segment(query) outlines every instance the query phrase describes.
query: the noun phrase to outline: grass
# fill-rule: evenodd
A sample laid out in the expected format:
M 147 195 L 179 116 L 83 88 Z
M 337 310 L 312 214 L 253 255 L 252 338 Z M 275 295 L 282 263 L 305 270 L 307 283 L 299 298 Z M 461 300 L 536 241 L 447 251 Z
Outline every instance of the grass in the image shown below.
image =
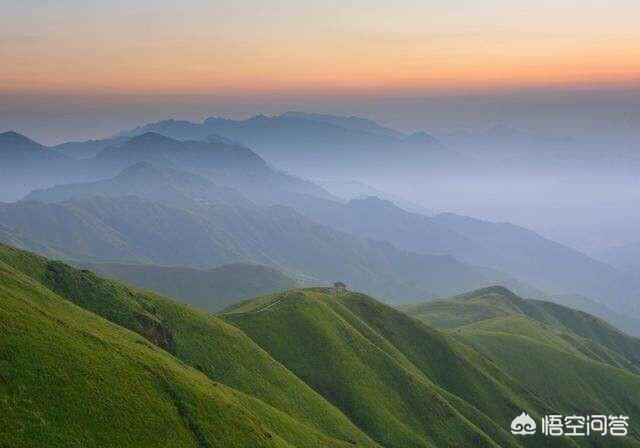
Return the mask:
M 226 309 L 225 319 L 242 329 L 275 358 L 334 404 L 383 446 L 392 447 L 429 446 L 465 446 L 472 439 L 477 446 L 518 446 L 520 442 L 505 432 L 516 410 L 526 409 L 535 416 L 548 409 L 518 384 L 472 351 L 446 335 L 364 295 L 353 293 L 333 295 L 326 289 L 314 288 L 266 296 Z M 557 441 L 558 446 L 571 445 L 569 441 Z M 533 446 L 540 440 L 532 439 L 525 441 Z
M 438 328 L 453 329 L 469 327 L 478 329 L 484 328 L 516 334 L 528 333 L 529 336 L 571 352 L 578 352 L 592 359 L 616 366 L 630 369 L 636 373 L 640 372 L 640 339 L 628 335 L 610 325 L 601 319 L 586 313 L 549 302 L 523 299 L 503 287 L 490 287 L 474 291 L 445 300 L 438 300 L 400 307 L 404 312 Z
M 400 447 L 639 446 L 640 377 L 634 373 L 635 340 L 588 315 L 575 315 L 544 303 L 523 300 L 505 290 L 492 288 L 457 297 L 451 309 L 464 311 L 461 316 L 445 316 L 446 300 L 438 303 L 438 320 L 464 324 L 443 332 L 365 295 L 351 292 L 334 295 L 328 288 L 310 288 L 270 294 L 235 304 L 216 316 L 152 293 L 139 290 L 54 261 L 0 244 L 0 447 L 152 446 L 191 447 L 297 447 L 304 448 L 361 447 Z M 626 439 L 550 439 L 539 436 L 516 438 L 507 431 L 512 418 L 524 411 L 536 417 L 552 413 L 606 413 L 630 415 L 633 434 Z M 419 318 L 429 316 L 428 307 L 421 304 Z
M 180 362 L 142 337 L 76 306 L 5 263 L 0 261 L 0 413 L 0 447 L 121 447 L 160 446 L 205 448 L 217 446 L 234 447 L 289 447 L 293 446 L 344 447 L 352 445 L 331 438 L 254 398 L 211 380 L 198 371 Z
M 426 322 L 443 325 L 451 335 L 493 363 L 501 370 L 528 389 L 543 402 L 565 414 L 587 415 L 592 414 L 625 415 L 630 416 L 633 437 L 638 440 L 640 432 L 640 378 L 638 374 L 637 351 L 640 341 L 619 331 L 596 317 L 552 303 L 522 299 L 504 288 L 494 287 L 479 290 L 449 299 L 403 307 L 404 311 L 415 315 Z M 618 446 L 634 442 L 617 440 Z M 452 322 L 460 322 L 458 327 L 452 327 Z
M 345 417 L 342 413 L 289 371 L 274 360 L 241 331 L 210 314 L 151 293 L 139 291 L 110 280 L 103 279 L 88 271 L 77 270 L 67 265 L 0 245 L 0 260 L 7 261 L 57 294 L 66 298 L 81 307 L 127 329 L 134 331 L 186 364 L 197 369 L 212 380 L 217 381 L 258 398 L 317 430 L 342 440 L 354 441 L 364 446 L 375 446 L 374 442 Z

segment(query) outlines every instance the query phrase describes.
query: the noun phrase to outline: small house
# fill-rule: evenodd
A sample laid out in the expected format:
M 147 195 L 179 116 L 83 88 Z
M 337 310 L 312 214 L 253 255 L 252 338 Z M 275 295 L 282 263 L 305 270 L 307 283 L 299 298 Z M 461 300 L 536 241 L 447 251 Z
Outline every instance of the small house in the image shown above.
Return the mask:
M 334 295 L 335 294 L 342 293 L 346 291 L 346 284 L 342 282 L 335 282 L 333 288 Z

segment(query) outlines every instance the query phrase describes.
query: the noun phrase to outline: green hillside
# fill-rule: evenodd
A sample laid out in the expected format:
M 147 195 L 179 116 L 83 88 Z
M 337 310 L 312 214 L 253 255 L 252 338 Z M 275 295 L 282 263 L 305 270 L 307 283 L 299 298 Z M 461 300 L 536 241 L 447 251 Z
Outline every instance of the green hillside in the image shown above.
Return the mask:
M 333 294 L 328 288 L 310 288 L 266 295 L 231 305 L 218 317 L 186 305 L 23 251 L 0 245 L 0 416 L 0 447 L 79 446 L 310 447 L 399 447 L 638 446 L 640 377 L 631 372 L 634 366 L 626 357 L 599 343 L 571 332 L 573 339 L 539 341 L 526 335 L 475 327 L 495 320 L 489 318 L 446 333 L 432 328 L 418 320 L 360 293 Z M 508 429 L 512 418 L 525 410 L 536 418 L 552 413 L 594 412 L 630 415 L 634 438 L 579 439 L 512 436 Z M 610 365 L 580 352 L 576 341 L 584 342 L 583 348 L 610 358 Z M 584 321 L 577 328 L 599 334 Z M 549 371 L 541 375 L 539 365 L 546 365 Z
M 463 294 L 447 300 L 438 300 L 400 307 L 403 311 L 435 327 L 447 329 L 457 328 L 498 331 L 519 335 L 525 334 L 539 341 L 550 343 L 558 348 L 582 354 L 595 360 L 614 365 L 627 367 L 640 373 L 640 339 L 628 335 L 595 316 L 550 302 L 522 299 L 504 287 L 489 287 Z
M 502 287 L 491 287 L 461 295 L 448 300 L 441 300 L 403 307 L 404 311 L 426 322 L 443 327 L 453 336 L 493 362 L 503 371 L 524 385 L 542 400 L 565 414 L 594 414 L 629 415 L 636 439 L 640 433 L 633 421 L 640 419 L 640 381 L 637 358 L 640 341 L 619 331 L 596 317 L 551 303 L 522 299 Z
M 254 398 L 211 380 L 197 370 L 187 366 L 138 335 L 111 323 L 74 305 L 5 263 L 0 261 L 0 439 L 0 446 L 11 448 L 40 447 L 167 447 L 290 447 L 294 446 L 345 447 L 353 445 L 333 439 Z
M 184 267 L 168 267 L 152 265 L 126 265 L 115 263 L 80 263 L 81 266 L 106 277 L 116 279 L 141 289 L 153 291 L 166 296 L 172 297 L 201 309 L 216 312 L 240 299 L 294 288 L 300 286 L 299 282 L 277 270 L 266 266 L 246 263 L 237 263 L 206 270 Z
M 471 437 L 482 445 L 488 437 L 501 446 L 513 446 L 520 442 L 504 431 L 518 409 L 527 409 L 533 416 L 552 410 L 521 386 L 476 354 L 442 333 L 364 295 L 349 292 L 335 297 L 326 289 L 316 288 L 271 295 L 240 303 L 225 310 L 224 318 L 243 330 L 275 358 L 338 407 L 358 425 L 384 446 L 395 447 L 420 446 L 465 446 L 461 439 Z M 524 441 L 534 446 L 543 442 L 532 437 Z M 570 441 L 555 441 L 560 444 Z
M 371 446 L 372 442 L 336 409 L 290 372 L 277 363 L 240 331 L 212 315 L 150 293 L 141 292 L 118 283 L 103 279 L 88 271 L 74 269 L 62 263 L 50 261 L 38 256 L 0 245 L 0 261 L 11 265 L 58 294 L 70 300 L 81 307 L 141 335 L 186 364 L 195 368 L 213 380 L 218 381 L 261 399 L 297 419 L 344 440 L 352 440 Z

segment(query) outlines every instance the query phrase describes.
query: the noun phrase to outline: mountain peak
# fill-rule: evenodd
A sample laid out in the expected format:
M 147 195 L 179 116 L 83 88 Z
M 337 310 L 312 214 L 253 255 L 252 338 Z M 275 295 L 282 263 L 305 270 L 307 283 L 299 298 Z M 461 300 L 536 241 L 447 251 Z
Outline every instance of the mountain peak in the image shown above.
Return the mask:
M 30 139 L 22 134 L 18 133 L 14 131 L 8 131 L 6 132 L 0 133 L 0 143 L 9 145 L 32 146 L 43 147 L 40 144 Z
M 388 127 L 383 126 L 376 122 L 370 119 L 352 115 L 348 116 L 296 111 L 289 111 L 280 115 L 281 118 L 289 118 L 300 119 L 338 126 L 348 130 L 364 132 L 387 136 L 397 138 L 402 138 L 405 136 L 400 132 Z
M 270 119 L 273 117 L 270 117 L 264 114 L 258 114 L 248 119 L 247 121 L 251 122 L 252 121 L 265 121 Z
M 178 141 L 155 132 L 150 131 L 134 137 L 129 140 L 126 144 L 153 144 L 174 143 Z
M 497 295 L 502 296 L 508 299 L 512 299 L 521 300 L 521 298 L 509 289 L 501 285 L 494 285 L 486 287 L 477 289 L 458 296 L 458 297 L 463 298 L 471 298 L 483 296 L 488 295 Z
M 437 144 L 440 142 L 436 138 L 429 134 L 423 131 L 419 131 L 409 135 L 403 141 L 413 143 L 429 144 L 430 145 Z

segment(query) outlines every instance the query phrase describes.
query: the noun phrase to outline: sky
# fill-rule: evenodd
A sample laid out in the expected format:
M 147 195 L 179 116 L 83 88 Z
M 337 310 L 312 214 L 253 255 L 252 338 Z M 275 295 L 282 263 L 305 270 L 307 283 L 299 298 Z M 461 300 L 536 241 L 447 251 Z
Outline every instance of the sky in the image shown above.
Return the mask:
M 594 96 L 609 98 L 605 92 L 615 92 L 621 103 L 604 105 L 616 111 L 607 121 L 624 120 L 638 105 L 619 92 L 637 92 L 640 85 L 640 3 L 635 0 L 539 0 L 535 1 L 471 0 L 324 1 L 262 0 L 171 1 L 165 0 L 3 0 L 0 22 L 0 129 L 11 127 L 32 133 L 47 142 L 108 134 L 127 120 L 141 121 L 164 118 L 203 118 L 214 113 L 235 116 L 291 108 L 326 111 L 359 111 L 404 129 L 483 126 L 488 118 L 506 122 L 513 117 L 512 109 L 526 109 L 528 101 L 539 102 L 541 91 L 553 103 L 555 92 L 560 92 L 567 110 L 593 104 Z M 465 97 L 493 107 L 487 113 L 448 124 L 433 121 L 433 101 L 448 110 L 455 109 Z M 585 116 L 574 131 L 591 129 L 592 116 Z M 533 119 L 530 127 L 553 128 Z M 429 102 L 427 109 L 416 108 L 415 101 Z

